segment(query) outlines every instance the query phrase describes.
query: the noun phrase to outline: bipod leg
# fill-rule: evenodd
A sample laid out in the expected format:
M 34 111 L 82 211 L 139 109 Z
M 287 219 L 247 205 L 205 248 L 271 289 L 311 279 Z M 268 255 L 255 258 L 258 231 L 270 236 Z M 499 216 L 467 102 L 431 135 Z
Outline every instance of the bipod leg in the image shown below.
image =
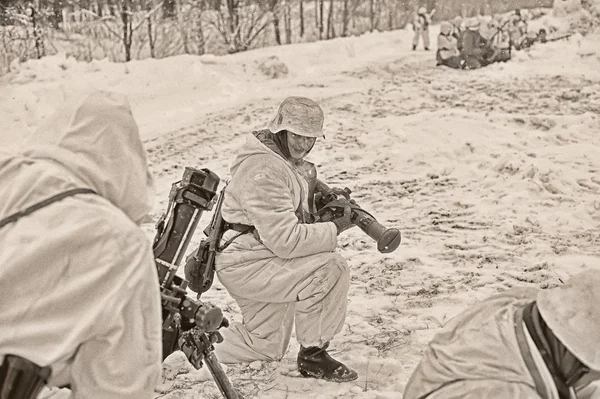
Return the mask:
M 204 362 L 208 368 L 215 382 L 224 398 L 229 399 L 245 399 L 232 385 L 220 364 L 215 354 L 211 350 L 207 350 L 204 354 Z M 206 334 L 202 334 L 201 339 L 206 348 L 211 348 L 212 346 Z
M 211 353 L 206 356 L 204 360 L 209 370 L 212 375 L 214 380 L 225 399 L 244 399 L 242 395 L 232 386 L 214 353 Z

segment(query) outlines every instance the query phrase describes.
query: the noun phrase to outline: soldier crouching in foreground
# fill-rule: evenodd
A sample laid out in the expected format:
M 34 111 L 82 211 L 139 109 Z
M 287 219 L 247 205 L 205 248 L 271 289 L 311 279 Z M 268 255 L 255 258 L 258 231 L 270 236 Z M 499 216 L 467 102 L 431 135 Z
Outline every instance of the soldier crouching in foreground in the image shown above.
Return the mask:
M 350 206 L 345 207 L 344 215 L 330 222 L 313 223 L 313 183 L 317 177 L 314 165 L 304 160 L 319 137 L 323 137 L 324 116 L 321 107 L 309 98 L 291 97 L 283 101 L 268 129 L 251 133 L 231 167 L 232 179 L 226 188 L 222 211 L 223 219 L 235 227 L 224 234 L 221 244 L 226 247 L 217 257 L 215 266 L 219 279 L 240 307 L 244 323 L 234 323 L 223 332 L 224 344 L 214 350 L 221 362 L 228 363 L 281 360 L 286 353 L 294 323 L 298 342 L 302 345 L 297 358 L 299 372 L 304 376 L 339 382 L 351 381 L 357 378 L 357 373 L 330 356 L 327 351 L 330 342 L 342 329 L 346 314 L 347 294 L 349 287 L 349 271 L 346 261 L 334 251 L 337 245 L 337 235 L 355 225 L 350 220 Z
M 597 394 L 591 382 L 600 378 L 600 270 L 589 270 L 573 276 L 566 284 L 551 289 L 515 288 L 491 297 L 472 307 L 455 318 L 431 341 L 421 361 L 409 380 L 404 393 L 404 399 L 477 399 L 483 398 L 498 399 L 587 399 Z
M 143 230 L 138 227 L 152 206 L 153 190 L 145 153 L 129 105 L 124 97 L 113 93 L 96 92 L 58 112 L 26 141 L 20 153 L 0 153 L 0 160 L 0 318 L 0 398 L 34 398 L 44 385 L 72 388 L 73 398 L 150 398 L 161 372 L 161 304 L 155 264 L 149 240 Z

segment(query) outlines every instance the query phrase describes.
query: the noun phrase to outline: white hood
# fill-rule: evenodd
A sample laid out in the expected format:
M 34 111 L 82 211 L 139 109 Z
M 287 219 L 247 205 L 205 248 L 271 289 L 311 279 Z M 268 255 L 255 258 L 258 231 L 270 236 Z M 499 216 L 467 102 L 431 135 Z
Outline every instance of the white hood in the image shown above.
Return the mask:
M 128 102 L 124 95 L 99 91 L 88 95 L 62 108 L 32 135 L 25 140 L 20 154 L 0 154 L 0 181 L 9 183 L 0 185 L 0 218 L 7 216 L 45 198 L 74 187 L 90 188 L 122 210 L 136 223 L 140 223 L 151 208 L 153 191 L 152 179 L 149 173 L 145 152 Z

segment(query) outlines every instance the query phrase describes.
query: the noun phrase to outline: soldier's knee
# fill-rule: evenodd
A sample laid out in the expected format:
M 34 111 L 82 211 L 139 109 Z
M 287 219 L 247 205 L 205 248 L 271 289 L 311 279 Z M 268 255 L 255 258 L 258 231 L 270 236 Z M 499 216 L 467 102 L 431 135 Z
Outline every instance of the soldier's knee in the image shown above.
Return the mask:
M 342 256 L 337 253 L 330 253 L 326 260 L 326 264 L 324 268 L 329 278 L 329 280 L 338 284 L 349 285 L 349 269 L 348 265 L 346 261 Z

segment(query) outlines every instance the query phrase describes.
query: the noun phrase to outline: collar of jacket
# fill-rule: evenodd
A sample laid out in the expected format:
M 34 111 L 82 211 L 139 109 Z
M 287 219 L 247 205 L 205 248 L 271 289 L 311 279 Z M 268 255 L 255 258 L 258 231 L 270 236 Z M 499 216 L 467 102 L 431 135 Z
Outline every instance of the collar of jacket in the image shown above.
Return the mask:
M 539 338 L 536 334 L 531 332 L 532 327 L 529 327 L 527 321 L 528 317 L 524 317 L 534 306 L 536 302 L 532 302 L 515 313 L 515 333 L 522 357 L 534 381 L 536 390 L 542 399 L 569 399 L 576 398 L 572 389 L 558 381 L 556 374 L 552 367 L 548 367 L 548 363 L 547 356 L 544 356 L 544 352 L 539 350 Z M 534 356 L 533 350 L 538 355 Z
M 572 386 L 579 381 L 582 376 L 589 372 L 589 368 L 584 365 L 567 349 L 546 324 L 539 312 L 535 303 L 529 305 L 524 309 L 523 314 L 524 321 L 527 329 L 540 352 L 546 365 L 552 374 L 561 398 L 569 399 L 572 395 Z

